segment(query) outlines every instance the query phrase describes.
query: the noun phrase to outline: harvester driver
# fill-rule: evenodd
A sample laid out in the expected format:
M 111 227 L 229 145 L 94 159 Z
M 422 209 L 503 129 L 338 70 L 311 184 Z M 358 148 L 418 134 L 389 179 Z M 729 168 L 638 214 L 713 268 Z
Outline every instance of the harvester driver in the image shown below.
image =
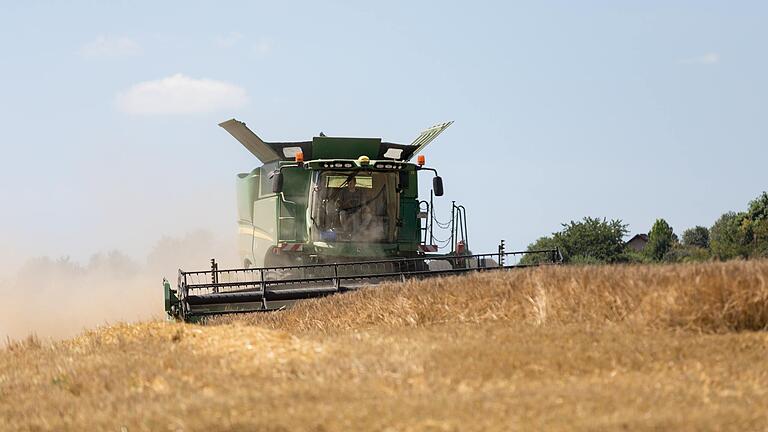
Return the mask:
M 356 181 L 354 175 L 348 179 L 346 187 L 340 190 L 337 205 L 340 225 L 344 232 L 350 236 L 360 228 L 363 221 L 363 191 L 356 187 Z

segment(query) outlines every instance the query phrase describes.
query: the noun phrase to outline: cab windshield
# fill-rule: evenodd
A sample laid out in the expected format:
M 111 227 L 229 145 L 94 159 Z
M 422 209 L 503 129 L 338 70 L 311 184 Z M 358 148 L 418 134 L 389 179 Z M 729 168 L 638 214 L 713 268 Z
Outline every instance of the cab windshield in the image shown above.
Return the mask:
M 395 173 L 388 173 L 365 171 L 349 172 L 330 171 L 316 173 L 313 180 L 311 215 L 312 224 L 311 229 L 312 237 L 314 241 L 371 242 L 393 242 L 396 237 L 396 219 L 398 210 L 395 189 L 397 177 Z

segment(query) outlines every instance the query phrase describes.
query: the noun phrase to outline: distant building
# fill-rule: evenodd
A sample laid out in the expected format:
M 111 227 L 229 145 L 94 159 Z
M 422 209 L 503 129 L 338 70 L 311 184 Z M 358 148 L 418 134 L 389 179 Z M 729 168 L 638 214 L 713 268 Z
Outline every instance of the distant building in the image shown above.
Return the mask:
M 634 250 L 639 251 L 643 250 L 646 244 L 648 243 L 649 239 L 647 234 L 637 234 L 629 240 L 626 244 Z

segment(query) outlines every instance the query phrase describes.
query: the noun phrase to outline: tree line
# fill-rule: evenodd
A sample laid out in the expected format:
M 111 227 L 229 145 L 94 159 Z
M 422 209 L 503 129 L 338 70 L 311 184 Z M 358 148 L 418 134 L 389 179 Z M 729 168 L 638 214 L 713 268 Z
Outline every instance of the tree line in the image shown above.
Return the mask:
M 562 230 L 541 238 L 528 246 L 528 251 L 555 248 L 560 250 L 565 263 L 597 264 L 614 263 L 687 262 L 768 257 L 768 193 L 763 192 L 757 198 L 749 202 L 746 211 L 725 213 L 709 227 L 697 226 L 687 229 L 679 237 L 664 219 L 657 219 L 648 233 L 648 241 L 642 250 L 635 250 L 624 240 L 629 233 L 628 226 L 618 219 L 611 219 L 586 217 L 581 220 L 562 224 Z M 520 264 L 532 264 L 544 259 L 533 255 L 525 255 Z

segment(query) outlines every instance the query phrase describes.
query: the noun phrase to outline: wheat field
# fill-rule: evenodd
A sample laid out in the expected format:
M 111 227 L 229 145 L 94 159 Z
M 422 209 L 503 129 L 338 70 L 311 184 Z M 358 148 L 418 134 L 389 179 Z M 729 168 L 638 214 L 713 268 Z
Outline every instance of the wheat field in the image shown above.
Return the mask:
M 0 430 L 32 430 L 199 431 L 208 430 L 318 431 L 613 430 L 768 430 L 768 261 L 655 266 L 545 267 L 384 285 L 342 295 L 307 301 L 283 312 L 216 318 L 202 326 L 158 321 L 102 327 L 64 341 L 42 342 L 34 337 L 10 343 L 0 351 Z

